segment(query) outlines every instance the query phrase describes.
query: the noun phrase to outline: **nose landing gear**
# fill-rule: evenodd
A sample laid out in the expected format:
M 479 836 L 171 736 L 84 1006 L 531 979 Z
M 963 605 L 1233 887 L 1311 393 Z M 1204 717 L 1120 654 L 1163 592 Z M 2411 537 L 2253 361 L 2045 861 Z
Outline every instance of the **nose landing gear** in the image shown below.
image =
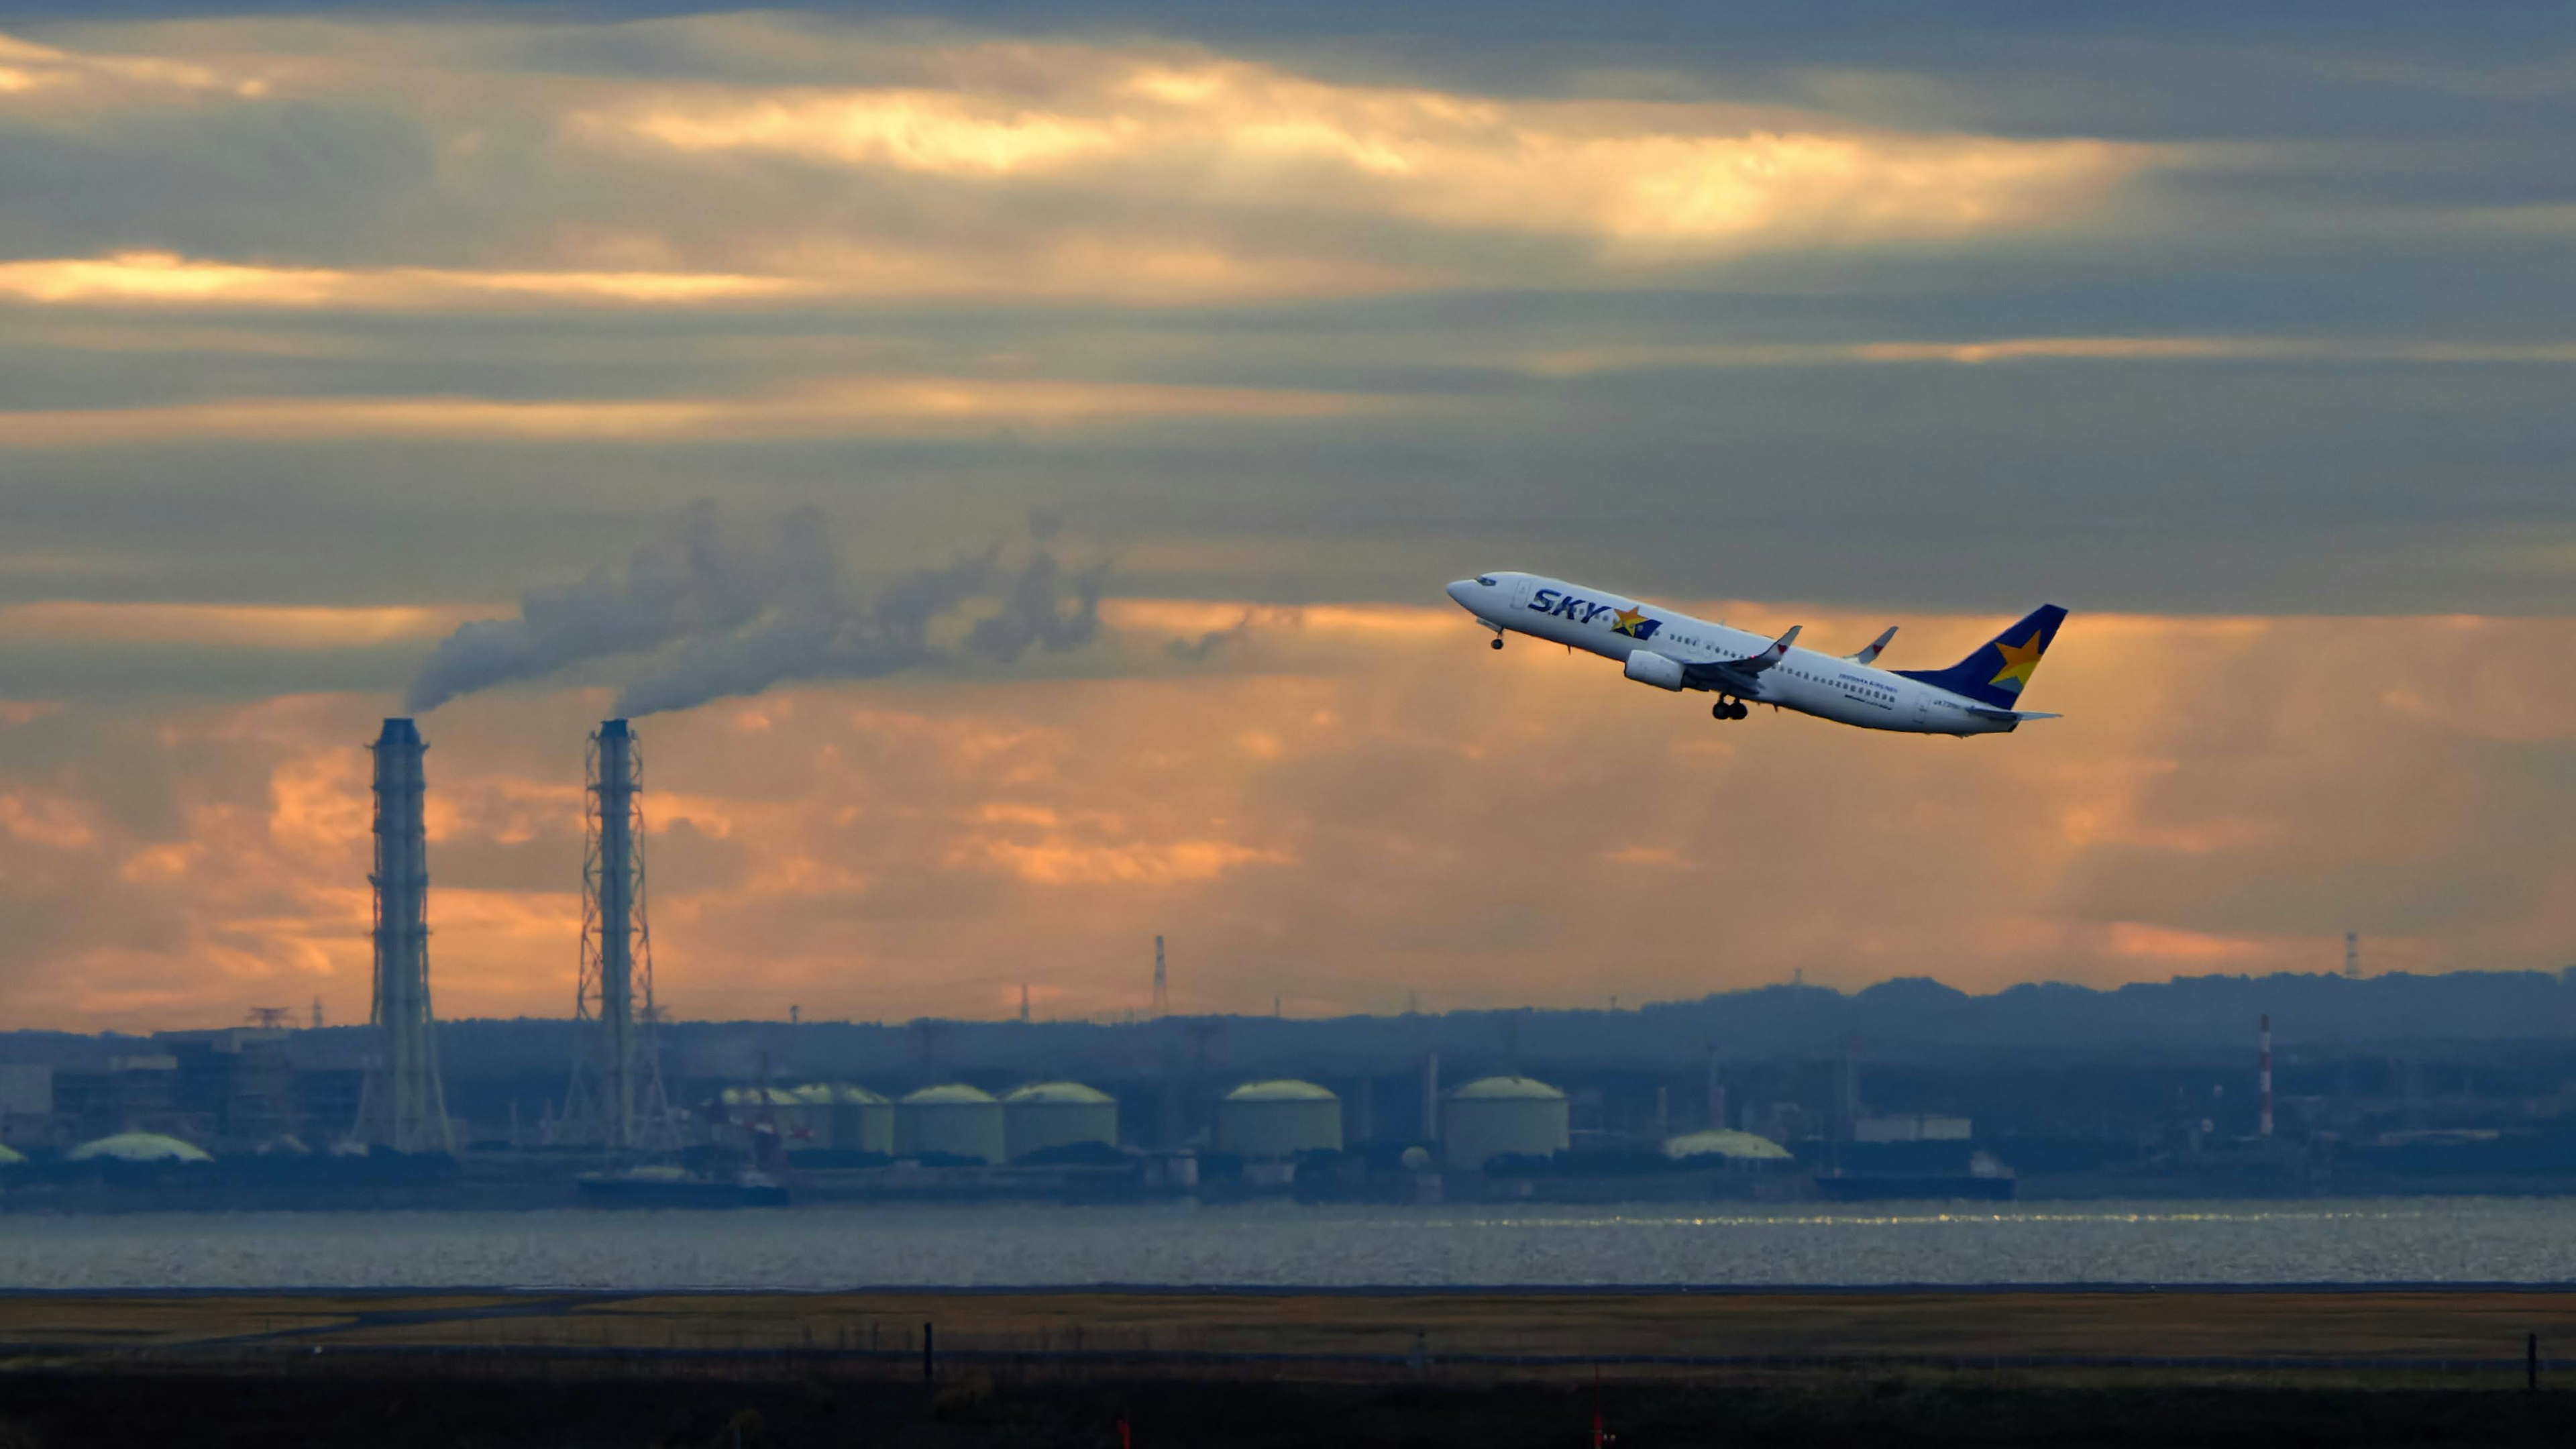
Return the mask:
M 1489 646 L 1491 649 L 1500 650 L 1504 647 L 1504 639 L 1498 634 L 1495 638 L 1490 641 Z
M 1712 717 L 1722 721 L 1746 719 L 1749 715 L 1749 706 L 1741 701 L 1732 699 L 1722 699 L 1712 706 Z

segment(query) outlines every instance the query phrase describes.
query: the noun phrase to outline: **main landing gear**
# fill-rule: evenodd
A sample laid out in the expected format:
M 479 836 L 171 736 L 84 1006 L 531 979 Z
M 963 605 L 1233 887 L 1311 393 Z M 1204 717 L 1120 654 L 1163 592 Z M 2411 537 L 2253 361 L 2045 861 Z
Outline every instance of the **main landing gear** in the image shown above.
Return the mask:
M 1712 706 L 1712 717 L 1718 720 L 1743 720 L 1749 716 L 1749 706 L 1740 700 L 1722 699 Z

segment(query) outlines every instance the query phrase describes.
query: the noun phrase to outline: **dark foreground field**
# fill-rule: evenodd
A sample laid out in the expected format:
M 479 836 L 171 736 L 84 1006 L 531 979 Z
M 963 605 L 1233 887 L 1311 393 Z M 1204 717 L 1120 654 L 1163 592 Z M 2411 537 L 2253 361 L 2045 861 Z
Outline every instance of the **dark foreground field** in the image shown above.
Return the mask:
M 355 1293 L 0 1295 L 0 1449 L 88 1445 L 735 1446 L 1551 1446 L 1648 1445 L 2283 1445 L 2576 1443 L 2576 1367 L 2554 1351 L 2576 1341 L 2576 1295 L 2559 1289 L 2351 1291 L 1445 1292 L 1057 1291 L 833 1294 Z
M 1595 1422 L 1624 1449 L 1663 1445 L 2251 1445 L 2566 1445 L 2576 1434 L 2576 1394 L 2427 1389 L 2054 1385 L 1992 1376 L 1972 1381 L 1852 1375 L 1780 1383 L 1398 1384 L 1171 1378 L 1003 1385 L 971 1372 L 934 1389 L 882 1381 L 555 1380 L 500 1376 L 455 1379 L 398 1372 L 289 1376 L 113 1373 L 87 1370 L 20 1374 L 0 1383 L 0 1447 L 365 1445 L 369 1449 L 462 1446 L 1016 1446 L 1235 1446 L 1477 1446 L 1569 1449 L 1594 1444 Z

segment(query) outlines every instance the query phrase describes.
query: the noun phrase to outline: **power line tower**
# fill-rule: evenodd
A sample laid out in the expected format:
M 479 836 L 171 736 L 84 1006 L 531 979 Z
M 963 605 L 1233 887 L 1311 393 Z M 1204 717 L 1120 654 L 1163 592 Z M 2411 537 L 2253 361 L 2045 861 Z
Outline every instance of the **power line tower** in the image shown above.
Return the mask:
M 374 754 L 374 972 L 372 1018 L 378 1049 L 363 1082 L 356 1133 L 361 1140 L 385 1144 L 401 1152 L 454 1152 L 452 1129 L 444 1110 L 428 976 L 423 761 L 425 746 L 411 718 L 385 719 Z
M 628 720 L 604 721 L 588 742 L 584 919 L 576 997 L 576 1059 L 566 1105 L 554 1131 L 563 1143 L 601 1146 L 612 1152 L 669 1150 L 679 1145 L 679 1123 L 669 1107 L 660 1071 L 648 919 L 645 907 L 641 761 Z
M 1168 1015 L 1169 1007 L 1164 938 L 1158 934 L 1155 938 L 1155 960 L 1152 997 L 1152 1016 L 1157 1020 Z
M 2344 976 L 2349 979 L 2359 979 L 2362 974 L 2359 959 L 2358 932 L 2347 932 L 2345 936 L 2344 967 Z

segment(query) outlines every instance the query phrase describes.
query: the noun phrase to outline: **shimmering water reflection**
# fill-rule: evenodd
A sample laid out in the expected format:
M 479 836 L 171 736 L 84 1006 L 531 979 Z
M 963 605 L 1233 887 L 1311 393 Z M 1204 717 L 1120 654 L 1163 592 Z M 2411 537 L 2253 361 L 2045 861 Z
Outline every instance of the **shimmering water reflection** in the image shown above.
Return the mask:
M 870 1286 L 1177 1285 L 1364 1286 L 1666 1284 L 1759 1285 L 2576 1281 L 2576 1198 L 2236 1202 L 1746 1210 L 1547 1208 L 1415 1210 L 1351 1207 L 873 1207 L 718 1213 L 653 1212 L 176 1214 L 0 1218 L 0 1288 L 443 1286 L 826 1289 Z

